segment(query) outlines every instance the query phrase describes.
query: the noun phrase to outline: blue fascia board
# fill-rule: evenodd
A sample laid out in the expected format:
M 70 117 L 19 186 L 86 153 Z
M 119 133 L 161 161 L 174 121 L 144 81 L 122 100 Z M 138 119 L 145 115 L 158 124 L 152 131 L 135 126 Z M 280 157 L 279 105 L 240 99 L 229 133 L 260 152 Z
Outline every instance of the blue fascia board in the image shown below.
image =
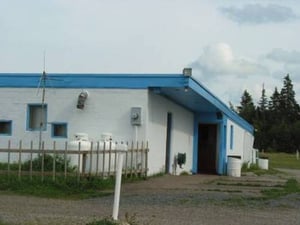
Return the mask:
M 150 87 L 182 87 L 186 85 L 187 81 L 181 74 L 47 74 L 46 87 L 53 88 L 123 88 L 142 89 L 146 89 Z M 36 88 L 40 83 L 41 78 L 41 74 L 26 74 L 10 73 L 2 74 L 0 72 L 0 87 L 7 87 L 30 88 Z
M 217 97 L 201 84 L 197 81 L 191 78 L 190 80 L 189 78 L 189 87 L 192 89 L 212 104 L 218 109 L 231 120 L 238 124 L 246 130 L 252 134 L 253 134 L 254 129 L 252 125 L 251 125 L 228 107 Z

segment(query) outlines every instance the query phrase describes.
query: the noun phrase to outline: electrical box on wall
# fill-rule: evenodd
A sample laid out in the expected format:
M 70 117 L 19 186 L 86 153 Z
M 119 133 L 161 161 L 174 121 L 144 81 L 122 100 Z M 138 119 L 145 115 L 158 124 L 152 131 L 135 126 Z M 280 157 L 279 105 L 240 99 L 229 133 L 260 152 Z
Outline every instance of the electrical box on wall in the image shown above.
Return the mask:
M 137 126 L 141 125 L 141 109 L 142 111 L 141 107 L 132 107 L 131 110 L 131 125 L 133 125 Z

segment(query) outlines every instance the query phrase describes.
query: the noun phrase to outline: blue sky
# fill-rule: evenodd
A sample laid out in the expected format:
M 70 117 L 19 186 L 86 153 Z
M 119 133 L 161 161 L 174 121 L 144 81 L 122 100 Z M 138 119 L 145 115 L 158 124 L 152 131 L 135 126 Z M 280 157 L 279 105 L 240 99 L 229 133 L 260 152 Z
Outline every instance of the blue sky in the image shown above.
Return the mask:
M 243 90 L 247 89 L 257 103 L 263 83 L 270 97 L 276 85 L 281 90 L 283 77 L 289 73 L 293 81 L 298 101 L 300 101 L 300 46 L 299 42 L 300 24 L 300 1 L 294 0 L 228 0 L 153 0 L 149 1 L 139 0 L 2 0 L 0 6 L 0 72 L 41 72 L 43 68 L 43 55 L 46 51 L 46 69 L 48 73 L 61 72 L 90 73 L 180 73 L 184 67 L 192 67 L 194 77 L 226 103 L 231 102 L 238 105 Z

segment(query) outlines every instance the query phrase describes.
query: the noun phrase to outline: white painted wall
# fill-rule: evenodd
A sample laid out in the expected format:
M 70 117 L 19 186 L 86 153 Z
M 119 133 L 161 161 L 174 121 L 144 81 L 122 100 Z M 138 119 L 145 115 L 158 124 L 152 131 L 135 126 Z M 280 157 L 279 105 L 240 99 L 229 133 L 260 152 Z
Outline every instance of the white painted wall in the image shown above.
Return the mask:
M 174 174 L 173 162 L 175 155 L 179 153 L 186 153 L 186 163 L 181 170 L 178 165 L 175 172 L 180 175 L 180 172 L 185 171 L 190 172 L 192 168 L 193 144 L 193 131 L 194 117 L 193 113 L 189 111 L 169 100 L 159 95 L 149 92 L 149 110 L 148 119 L 147 136 L 149 141 L 150 149 L 155 154 L 150 154 L 149 159 L 149 173 L 160 171 L 165 172 L 166 143 L 167 123 L 167 113 L 171 112 L 173 116 L 173 121 L 171 135 L 171 139 L 170 170 Z
M 256 163 L 256 159 L 255 155 L 253 158 L 253 151 L 256 151 L 253 148 L 254 139 L 253 135 L 246 131 L 244 131 L 244 146 L 243 161 L 247 163 Z
M 90 141 L 96 141 L 100 140 L 101 134 L 105 132 L 109 132 L 113 134 L 113 140 L 118 141 L 145 141 L 145 126 L 147 110 L 148 90 L 112 89 L 87 89 L 89 95 L 84 110 L 76 109 L 78 95 L 83 90 L 79 89 L 52 89 L 48 88 L 46 92 L 45 102 L 48 109 L 47 123 L 56 122 L 67 122 L 68 126 L 68 139 L 56 138 L 51 138 L 51 125 L 47 124 L 47 130 L 42 132 L 42 137 L 46 144 L 51 144 L 54 140 L 58 142 L 58 148 L 64 146 L 64 142 L 73 139 L 73 135 L 78 132 L 88 133 Z M 7 146 L 7 141 L 12 139 L 13 147 L 17 147 L 18 140 L 23 140 L 23 145 L 26 149 L 31 140 L 35 140 L 35 146 L 38 146 L 39 131 L 26 131 L 27 109 L 27 104 L 34 103 L 41 104 L 41 89 L 38 94 L 36 88 L 0 88 L 0 97 L 0 120 L 13 120 L 12 136 L 0 136 L 0 147 Z M 130 122 L 131 107 L 142 107 L 142 121 L 143 125 L 139 127 L 137 132 Z
M 244 162 L 248 162 L 252 160 L 252 149 L 254 139 L 253 135 L 248 132 L 232 121 L 228 119 L 227 122 L 227 132 L 226 148 L 227 156 L 240 156 L 243 163 Z M 231 130 L 230 126 L 233 126 L 233 144 L 232 149 L 230 148 Z
M 82 110 L 76 108 L 78 96 L 82 90 L 80 89 L 55 89 L 47 88 L 45 102 L 47 105 L 47 119 L 48 123 L 55 122 L 66 122 L 68 125 L 68 139 L 51 137 L 51 124 L 47 124 L 47 130 L 42 132 L 43 139 L 48 147 L 52 145 L 53 141 L 57 141 L 57 148 L 63 148 L 66 141 L 72 140 L 75 133 L 87 133 L 90 141 L 96 141 L 100 140 L 101 134 L 105 132 L 113 133 L 113 141 L 149 141 L 149 146 L 150 150 L 148 163 L 150 175 L 164 170 L 165 160 L 166 136 L 167 113 L 172 111 L 173 119 L 171 138 L 171 154 L 170 171 L 173 171 L 172 166 L 175 154 L 179 153 L 187 153 L 187 159 L 186 164 L 181 171 L 177 166 L 177 175 L 183 170 L 188 171 L 192 170 L 193 136 L 193 113 L 170 101 L 147 90 L 131 89 L 86 89 L 89 95 L 86 101 L 85 108 Z M 29 148 L 30 140 L 34 140 L 34 147 L 38 148 L 39 131 L 26 131 L 27 109 L 27 105 L 34 103 L 41 104 L 41 89 L 38 94 L 36 88 L 0 88 L 0 120 L 13 120 L 12 136 L 0 136 L 0 148 L 6 147 L 8 140 L 12 141 L 12 148 L 17 148 L 19 140 L 23 140 L 23 148 Z M 131 107 L 142 107 L 142 126 L 132 126 L 130 120 Z

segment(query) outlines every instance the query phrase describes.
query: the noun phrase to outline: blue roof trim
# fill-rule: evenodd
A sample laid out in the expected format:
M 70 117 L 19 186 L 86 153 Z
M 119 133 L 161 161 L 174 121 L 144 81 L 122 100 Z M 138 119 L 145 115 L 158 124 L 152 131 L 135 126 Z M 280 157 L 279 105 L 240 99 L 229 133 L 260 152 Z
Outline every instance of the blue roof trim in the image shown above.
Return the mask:
M 54 88 L 131 88 L 142 89 L 152 87 L 180 87 L 185 86 L 186 82 L 184 78 L 181 74 L 157 74 L 153 75 L 151 74 L 47 74 L 46 86 Z M 33 88 L 38 86 L 41 78 L 41 74 L 20 74 L 16 73 L 6 74 L 0 73 L 0 87 L 6 87 Z
M 184 88 L 188 87 L 195 91 L 199 95 L 206 100 L 229 118 L 241 126 L 250 133 L 253 133 L 253 128 L 251 125 L 230 109 L 219 99 L 200 83 L 191 77 L 183 76 L 183 74 L 81 74 L 51 73 L 47 75 L 46 87 L 55 88 L 125 88 L 137 89 L 158 88 Z M 27 88 L 35 88 L 39 86 L 42 73 L 0 73 L 0 87 Z
M 247 121 L 240 117 L 237 113 L 233 111 L 227 106 L 217 97 L 201 84 L 197 81 L 195 79 L 191 78 L 189 81 L 189 87 L 195 91 L 200 95 L 206 99 L 210 102 L 217 108 L 230 119 L 234 121 L 245 129 L 249 132 L 253 134 L 254 129 L 252 125 L 250 125 Z

